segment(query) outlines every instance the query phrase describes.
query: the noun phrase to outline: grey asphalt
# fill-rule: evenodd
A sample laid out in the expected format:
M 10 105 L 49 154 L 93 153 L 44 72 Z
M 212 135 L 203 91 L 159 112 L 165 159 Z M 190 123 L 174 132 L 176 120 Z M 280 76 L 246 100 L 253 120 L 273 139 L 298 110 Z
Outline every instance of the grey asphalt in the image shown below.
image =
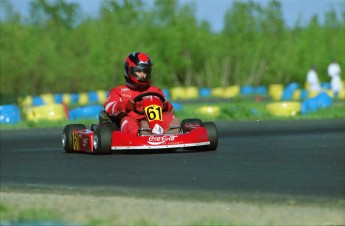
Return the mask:
M 139 152 L 131 154 L 118 153 L 113 155 L 97 156 L 86 154 L 70 154 L 64 153 L 61 143 L 62 128 L 9 130 L 1 130 L 1 161 L 0 172 L 1 186 L 63 186 L 72 188 L 81 187 L 95 187 L 99 186 L 109 190 L 118 188 L 139 189 L 175 190 L 190 192 L 197 191 L 218 192 L 232 194 L 240 193 L 259 194 L 271 194 L 310 197 L 345 198 L 345 118 L 335 120 L 281 121 L 227 122 L 216 122 L 219 135 L 219 145 L 216 152 L 157 153 Z

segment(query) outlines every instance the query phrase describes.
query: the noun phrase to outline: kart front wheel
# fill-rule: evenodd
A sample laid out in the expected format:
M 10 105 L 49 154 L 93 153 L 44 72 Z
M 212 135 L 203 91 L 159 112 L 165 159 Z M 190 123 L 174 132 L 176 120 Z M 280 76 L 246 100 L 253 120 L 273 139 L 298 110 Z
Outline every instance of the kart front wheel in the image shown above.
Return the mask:
M 218 143 L 218 136 L 217 129 L 215 123 L 211 122 L 204 122 L 203 124 L 206 129 L 208 134 L 208 138 L 210 142 L 210 145 L 206 147 L 206 150 L 211 151 L 215 151 L 217 149 Z
M 65 126 L 63 130 L 62 139 L 62 144 L 64 148 L 65 152 L 69 153 L 72 152 L 73 152 L 73 141 L 72 132 L 76 130 L 81 130 L 86 129 L 86 126 L 82 124 L 71 124 L 66 126 Z
M 94 137 L 93 144 L 94 154 L 111 154 L 112 150 L 111 149 L 112 131 L 113 131 L 112 127 L 109 125 L 104 125 L 102 126 L 97 128 L 94 133 Z

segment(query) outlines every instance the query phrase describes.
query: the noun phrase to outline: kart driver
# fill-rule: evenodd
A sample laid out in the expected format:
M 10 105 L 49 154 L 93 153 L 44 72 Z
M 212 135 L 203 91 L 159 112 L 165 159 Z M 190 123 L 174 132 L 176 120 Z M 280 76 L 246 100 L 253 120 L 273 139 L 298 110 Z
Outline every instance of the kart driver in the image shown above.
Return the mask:
M 134 103 L 133 99 L 140 94 L 147 92 L 153 92 L 158 93 L 165 97 L 165 96 L 161 89 L 150 84 L 152 67 L 153 64 L 149 56 L 141 52 L 133 52 L 125 59 L 124 68 L 124 75 L 126 83 L 123 85 L 118 86 L 110 90 L 108 97 L 104 105 L 104 111 L 101 112 L 100 117 L 100 123 L 101 125 L 109 123 L 118 123 L 122 131 L 133 134 L 137 134 L 140 127 L 148 129 L 149 127 L 144 115 L 139 114 L 133 110 L 142 110 L 141 104 L 140 102 Z M 177 133 L 178 129 L 172 129 L 169 131 L 169 127 L 178 127 L 180 124 L 179 120 L 174 116 L 173 106 L 167 100 L 163 102 L 162 112 L 163 118 L 163 125 L 164 133 Z

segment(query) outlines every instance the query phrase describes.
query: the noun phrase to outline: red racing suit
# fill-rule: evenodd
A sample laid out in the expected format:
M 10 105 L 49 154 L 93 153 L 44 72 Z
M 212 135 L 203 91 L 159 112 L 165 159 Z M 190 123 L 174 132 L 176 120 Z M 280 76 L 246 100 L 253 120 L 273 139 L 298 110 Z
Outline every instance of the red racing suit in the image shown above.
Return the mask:
M 160 88 L 151 85 L 143 91 L 129 88 L 127 85 L 121 85 L 110 90 L 108 97 L 104 105 L 104 109 L 109 116 L 116 116 L 125 115 L 121 120 L 121 131 L 130 132 L 128 133 L 137 134 L 138 130 L 140 126 L 140 121 L 145 120 L 145 116 L 132 111 L 127 112 L 126 109 L 127 102 L 134 99 L 137 96 L 145 92 L 155 92 L 165 96 L 163 92 Z M 163 125 L 165 131 L 168 129 L 173 118 L 174 118 L 173 107 L 169 101 L 168 103 L 168 107 L 167 111 L 163 112 L 163 116 L 164 120 Z

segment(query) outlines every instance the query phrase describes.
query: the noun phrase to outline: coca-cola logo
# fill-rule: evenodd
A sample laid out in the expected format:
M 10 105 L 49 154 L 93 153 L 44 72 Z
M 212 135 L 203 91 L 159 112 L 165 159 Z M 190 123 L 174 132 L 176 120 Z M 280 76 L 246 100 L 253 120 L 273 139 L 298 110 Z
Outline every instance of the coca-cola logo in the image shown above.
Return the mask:
M 151 145 L 159 145 L 164 143 L 168 141 L 174 141 L 177 136 L 175 135 L 165 135 L 163 136 L 151 136 L 149 137 L 147 142 Z

